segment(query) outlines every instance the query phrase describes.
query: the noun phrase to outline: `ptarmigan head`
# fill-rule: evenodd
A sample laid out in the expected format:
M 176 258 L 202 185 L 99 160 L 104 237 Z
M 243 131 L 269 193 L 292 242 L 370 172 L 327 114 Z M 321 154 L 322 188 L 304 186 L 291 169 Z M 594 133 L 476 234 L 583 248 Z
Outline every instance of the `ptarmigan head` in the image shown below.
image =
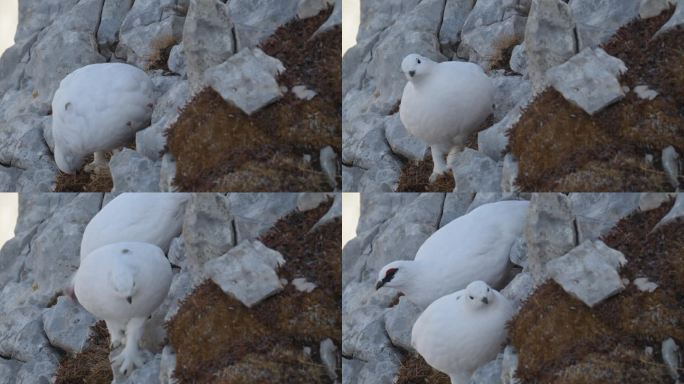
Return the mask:
M 131 304 L 137 290 L 134 273 L 134 270 L 125 265 L 120 265 L 111 270 L 108 277 L 114 294 Z
M 470 283 L 465 289 L 465 295 L 463 298 L 468 305 L 473 308 L 477 309 L 485 307 L 493 303 L 496 298 L 492 289 L 484 282 L 479 280 Z
M 432 66 L 436 64 L 435 62 L 423 56 L 416 54 L 410 54 L 404 58 L 401 65 L 402 72 L 404 73 L 408 81 L 414 81 L 421 78 L 427 74 L 430 70 Z
M 66 173 L 73 174 L 80 170 L 83 165 L 85 161 L 82 156 L 77 156 L 69 152 L 62 149 L 61 146 L 55 145 L 54 152 L 54 157 L 57 165 L 59 169 Z
M 375 288 L 378 289 L 385 287 L 395 288 L 401 290 L 409 280 L 409 268 L 407 264 L 411 262 L 399 260 L 390 263 L 383 267 L 379 273 Z

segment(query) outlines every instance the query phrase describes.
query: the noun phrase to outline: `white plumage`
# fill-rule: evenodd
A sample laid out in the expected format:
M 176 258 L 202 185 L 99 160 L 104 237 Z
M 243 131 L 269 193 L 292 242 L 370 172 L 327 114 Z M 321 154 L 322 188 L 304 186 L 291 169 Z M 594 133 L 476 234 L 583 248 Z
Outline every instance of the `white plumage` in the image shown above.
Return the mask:
M 85 156 L 93 152 L 96 156 L 93 167 L 106 167 L 103 151 L 117 149 L 134 138 L 136 132 L 149 124 L 154 102 L 154 85 L 145 72 L 132 65 L 117 63 L 90 64 L 67 75 L 61 82 L 52 100 L 54 151 L 55 160 L 59 169 L 68 174 L 73 174 L 82 167 Z
M 104 245 L 125 241 L 135 241 L 144 242 L 156 245 L 166 253 L 173 238 L 180 235 L 186 203 L 190 197 L 188 193 L 124 193 L 115 198 L 102 208 L 91 220 L 86 227 L 82 239 L 80 253 L 81 261 L 94 250 Z
M 466 289 L 444 296 L 429 305 L 416 321 L 412 330 L 412 345 L 431 367 L 449 375 L 452 384 L 467 384 L 473 372 L 482 365 L 496 358 L 506 339 L 506 324 L 515 312 L 513 305 L 502 295 L 480 280 L 469 284 Z
M 494 94 L 495 90 L 493 83 L 479 66 L 473 63 L 453 61 L 438 63 L 416 54 L 410 54 L 402 61 L 402 69 L 408 80 L 403 93 L 400 108 L 400 118 L 407 131 L 431 147 L 434 166 L 430 182 L 448 170 L 445 155 L 453 156 L 463 150 L 465 141 L 485 120 L 493 111 Z
M 172 276 L 171 267 L 162 250 L 155 245 L 138 242 L 122 242 L 103 246 L 91 252 L 87 258 L 82 261 L 74 279 L 76 296 L 81 304 L 97 318 L 105 320 L 113 346 L 124 343 L 124 350 L 112 360 L 116 365 L 120 365 L 120 372 L 125 373 L 135 366 L 141 366 L 143 362 L 138 346 L 146 319 L 164 300 L 170 287 Z
M 423 308 L 442 296 L 452 293 L 464 288 L 473 281 L 481 280 L 494 287 L 500 287 L 510 268 L 509 256 L 511 248 L 517 238 L 521 236 L 525 224 L 529 202 L 525 201 L 501 201 L 483 205 L 449 223 L 430 236 L 418 250 L 414 260 L 401 260 L 390 263 L 380 270 L 376 289 L 384 286 L 394 288 L 404 293 L 408 299 Z

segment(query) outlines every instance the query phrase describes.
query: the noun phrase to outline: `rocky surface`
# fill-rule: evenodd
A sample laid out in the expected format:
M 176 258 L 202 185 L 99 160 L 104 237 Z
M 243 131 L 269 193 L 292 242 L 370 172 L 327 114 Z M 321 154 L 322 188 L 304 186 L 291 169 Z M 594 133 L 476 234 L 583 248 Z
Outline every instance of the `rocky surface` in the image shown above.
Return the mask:
M 52 97 L 62 79 L 71 72 L 85 65 L 104 62 L 126 62 L 145 70 L 153 79 L 157 96 L 151 126 L 137 133 L 135 152 L 112 166 L 115 192 L 128 190 L 151 191 L 171 189 L 169 183 L 176 169 L 159 163 L 167 143 L 165 133 L 178 116 L 178 110 L 190 100 L 191 95 L 205 87 L 205 72 L 213 68 L 208 81 L 230 100 L 250 112 L 267 102 L 273 101 L 281 92 L 269 68 L 263 74 L 253 67 L 236 69 L 235 65 L 223 65 L 234 55 L 255 47 L 273 34 L 277 28 L 298 17 L 309 18 L 332 5 L 334 1 L 267 0 L 261 1 L 179 0 L 134 1 L 130 0 L 22 0 L 19 9 L 19 22 L 14 45 L 5 52 L 0 62 L 0 191 L 51 191 L 57 188 L 70 191 L 93 190 L 111 190 L 111 185 L 88 184 L 88 178 L 63 184 L 56 181 L 59 174 L 52 156 L 50 109 Z M 262 76 L 260 84 L 267 80 L 267 86 L 248 87 L 249 95 L 236 94 L 230 87 L 254 75 Z M 325 24 L 326 28 L 341 24 L 339 10 Z
M 609 247 L 599 239 L 611 230 L 622 219 L 633 213 L 644 211 L 651 212 L 672 197 L 665 194 L 621 194 L 609 195 L 590 193 L 521 195 L 517 193 L 503 195 L 494 193 L 460 194 L 433 194 L 386 193 L 361 196 L 361 214 L 355 237 L 343 248 L 343 339 L 342 343 L 344 382 L 355 383 L 449 383 L 446 376 L 432 374 L 430 369 L 417 362 L 422 360 L 412 350 L 410 343 L 411 328 L 420 311 L 391 289 L 374 289 L 378 271 L 388 262 L 397 259 L 412 259 L 418 247 L 436 230 L 483 203 L 506 199 L 529 199 L 531 203 L 524 233 L 511 251 L 511 260 L 521 267 L 511 268 L 509 283 L 500 291 L 520 309 L 526 299 L 542 284 L 555 280 L 572 296 L 578 296 L 587 303 L 578 302 L 587 308 L 603 303 L 611 295 L 621 296 L 620 291 L 630 285 L 622 279 L 621 270 L 627 264 L 622 252 Z M 518 357 L 515 347 L 508 345 L 497 359 L 479 369 L 471 380 L 472 384 L 497 383 L 514 383 Z M 644 204 L 646 200 L 660 203 Z
M 477 145 L 468 146 L 497 165 L 487 168 L 487 181 L 468 185 L 467 190 L 498 192 L 502 185 L 513 186 L 517 175 L 501 171 L 509 143 L 508 133 L 523 115 L 523 109 L 536 95 L 552 85 L 570 102 L 579 105 L 591 115 L 624 97 L 626 93 L 617 77 L 626 69 L 619 59 L 603 54 L 598 46 L 607 42 L 620 28 L 639 17 L 640 10 L 646 16 L 654 16 L 670 7 L 671 1 L 607 0 L 603 1 L 581 0 L 453 0 L 405 1 L 399 6 L 390 6 L 380 1 L 361 0 L 362 16 L 356 45 L 347 51 L 343 59 L 343 191 L 449 191 L 446 183 L 433 183 L 411 183 L 418 163 L 419 172 L 427 173 L 425 145 L 408 135 L 395 114 L 406 81 L 399 69 L 402 57 L 410 53 L 417 53 L 438 61 L 465 60 L 482 65 L 497 87 L 493 120 L 483 125 L 476 137 Z M 482 166 L 474 166 L 469 162 L 460 162 L 452 166 L 457 188 L 460 180 L 475 180 L 481 177 Z M 668 31 L 681 22 L 682 5 L 679 1 L 675 14 L 667 25 Z M 515 157 L 509 160 L 508 169 L 518 161 Z M 478 164 L 485 165 L 484 159 L 477 159 Z
M 109 352 L 105 332 L 98 340 L 88 339 L 98 333 L 93 326 L 97 320 L 64 293 L 79 263 L 79 249 L 83 230 L 91 218 L 111 199 L 110 195 L 92 194 L 21 194 L 15 237 L 6 242 L 0 251 L 0 323 L 0 383 L 12 383 L 69 382 L 69 378 L 81 382 L 87 376 L 111 372 L 106 356 Z M 282 281 L 278 279 L 277 269 L 284 261 L 281 254 L 256 240 L 272 227 L 276 221 L 293 212 L 313 210 L 332 195 L 283 194 L 238 194 L 226 195 L 202 194 L 194 195 L 186 208 L 182 234 L 172 241 L 168 256 L 175 269 L 169 295 L 146 324 L 141 346 L 150 352 L 146 364 L 128 377 L 116 378 L 119 383 L 161 382 L 169 383 L 175 367 L 174 350 L 168 345 L 165 325 L 178 311 L 183 299 L 192 292 L 194 286 L 210 276 L 222 284 L 229 278 L 227 291 L 250 305 L 255 305 L 257 292 L 275 294 L 273 283 L 280 289 Z M 334 362 L 340 353 L 328 342 L 322 347 L 327 350 L 327 359 Z M 324 217 L 336 217 L 337 206 Z M 79 369 L 89 370 L 88 374 L 79 375 Z M 96 348 L 99 361 L 92 357 Z M 313 202 L 307 205 L 298 203 L 303 201 Z M 73 363 L 66 363 L 67 356 Z M 218 229 L 225 226 L 227 232 Z

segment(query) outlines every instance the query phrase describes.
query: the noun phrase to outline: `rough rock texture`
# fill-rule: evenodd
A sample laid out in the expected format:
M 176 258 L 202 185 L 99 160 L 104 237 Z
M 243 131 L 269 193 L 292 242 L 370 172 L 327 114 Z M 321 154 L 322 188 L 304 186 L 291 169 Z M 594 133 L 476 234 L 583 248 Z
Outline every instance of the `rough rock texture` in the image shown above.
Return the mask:
M 525 231 L 511 251 L 511 257 L 523 266 L 514 268 L 502 294 L 514 302 L 520 312 L 511 332 L 513 343 L 502 347 L 498 357 L 477 370 L 469 383 L 496 383 L 551 382 L 564 374 L 574 378 L 575 383 L 592 381 L 597 377 L 606 377 L 607 382 L 669 382 L 666 364 L 651 355 L 644 363 L 640 357 L 624 350 L 634 350 L 633 343 L 649 343 L 655 350 L 669 336 L 675 340 L 682 335 L 681 296 L 674 294 L 683 288 L 678 276 L 684 266 L 680 258 L 672 257 L 682 246 L 682 241 L 674 235 L 681 226 L 681 219 L 670 221 L 654 233 L 648 234 L 669 209 L 669 195 L 579 193 L 571 194 L 532 194 Z M 419 312 L 394 290 L 374 288 L 378 270 L 391 260 L 413 258 L 417 249 L 429 235 L 455 218 L 486 202 L 501 200 L 504 196 L 494 193 L 460 194 L 433 194 L 386 193 L 362 195 L 361 214 L 355 236 L 343 249 L 342 294 L 342 321 L 343 383 L 450 383 L 447 376 L 432 369 L 410 348 L 410 330 Z M 624 282 L 646 277 L 659 286 L 651 292 L 639 290 L 636 285 Z M 666 203 L 643 213 L 638 210 L 638 204 L 647 200 Z M 576 227 L 584 242 L 578 246 Z M 421 236 L 407 236 L 406 231 L 418 232 Z M 505 198 L 522 198 L 514 193 Z M 587 304 L 577 299 L 575 295 L 585 299 Z M 639 369 L 628 368 L 639 363 Z M 638 216 L 649 215 L 647 221 Z
M 587 48 L 571 58 L 565 63 L 549 69 L 547 73 L 550 84 L 567 99 L 580 107 L 591 115 L 624 97 L 624 93 L 617 77 L 628 69 L 621 60 L 608 55 L 602 48 Z

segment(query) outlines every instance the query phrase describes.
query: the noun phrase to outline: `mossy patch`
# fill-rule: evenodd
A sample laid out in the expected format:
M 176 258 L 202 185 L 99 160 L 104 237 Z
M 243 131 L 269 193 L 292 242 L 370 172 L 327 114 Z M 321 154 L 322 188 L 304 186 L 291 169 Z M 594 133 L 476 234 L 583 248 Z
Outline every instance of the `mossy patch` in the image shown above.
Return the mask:
M 289 283 L 283 291 L 261 302 L 250 309 L 224 293 L 215 283 L 208 281 L 199 286 L 184 302 L 176 315 L 167 325 L 170 343 L 177 353 L 176 378 L 182 383 L 204 382 L 219 383 L 294 383 L 331 382 L 319 355 L 319 343 L 330 337 L 339 348 L 341 341 L 341 224 L 339 218 L 310 232 L 314 225 L 330 206 L 329 202 L 313 210 L 294 213 L 280 220 L 261 240 L 265 245 L 282 253 L 287 263 L 277 271 L 280 277 L 290 281 L 301 276 L 318 286 L 310 293 L 302 293 Z M 310 355 L 304 352 L 305 347 L 312 349 Z M 338 378 L 342 370 L 338 366 Z
M 399 373 L 397 384 L 451 384 L 449 376 L 434 369 L 429 365 L 418 355 L 410 355 L 402 362 Z
M 659 351 L 662 341 L 672 336 L 680 346 L 684 339 L 684 283 L 680 280 L 684 273 L 684 240 L 681 236 L 684 226 L 684 220 L 680 219 L 651 233 L 653 228 L 672 206 L 671 202 L 651 211 L 636 213 L 622 220 L 602 239 L 607 245 L 622 252 L 628 261 L 620 271 L 620 276 L 633 282 L 635 278 L 645 277 L 659 285 L 654 292 L 641 292 L 631 282 L 624 291 L 591 308 L 568 294 L 553 281 L 546 282 L 531 295 L 511 323 L 510 338 L 519 353 L 518 377 L 525 383 L 584 383 L 591 382 L 614 383 L 640 383 L 671 382 Z M 652 354 L 645 353 L 648 346 L 654 350 Z
M 83 169 L 86 165 L 91 163 L 94 159 L 94 155 L 90 154 L 86 159 L 83 168 L 73 175 L 60 172 L 56 180 L 55 192 L 110 192 L 113 187 L 113 181 L 111 175 L 108 171 L 104 173 L 87 172 Z M 106 153 L 105 156 L 108 162 L 111 157 L 111 153 Z
M 174 184 L 183 191 L 328 191 L 333 189 L 326 179 L 319 162 L 320 150 L 329 145 L 341 154 L 341 29 L 337 27 L 313 37 L 318 27 L 326 21 L 333 10 L 329 9 L 312 18 L 294 21 L 280 28 L 261 47 L 268 55 L 278 58 L 287 69 L 278 79 L 279 84 L 291 88 L 298 85 L 304 85 L 318 94 L 312 100 L 301 100 L 290 91 L 280 100 L 250 115 L 224 101 L 213 89 L 206 89 L 196 95 L 183 109 L 180 116 L 168 131 L 168 149 L 176 158 L 177 172 Z
M 668 181 L 660 161 L 662 150 L 671 144 L 680 153 L 684 153 L 684 44 L 684 29 L 673 30 L 654 39 L 655 32 L 669 19 L 673 11 L 669 10 L 656 17 L 634 21 L 620 29 L 604 47 L 607 53 L 623 60 L 629 70 L 620 79 L 621 84 L 633 90 L 635 86 L 646 85 L 660 94 L 653 100 L 642 100 L 632 90 L 622 100 L 591 116 L 569 102 L 553 88 L 548 88 L 537 96 L 510 131 L 510 149 L 519 161 L 520 172 L 516 182 L 522 191 L 672 191 L 673 187 Z M 647 156 L 652 157 L 652 161 L 646 161 Z
M 56 373 L 56 384 L 97 384 L 110 383 L 113 378 L 109 356 L 110 350 L 109 345 L 110 341 L 108 332 L 104 321 L 98 321 L 91 329 L 91 334 L 86 347 L 82 352 L 62 359 Z

